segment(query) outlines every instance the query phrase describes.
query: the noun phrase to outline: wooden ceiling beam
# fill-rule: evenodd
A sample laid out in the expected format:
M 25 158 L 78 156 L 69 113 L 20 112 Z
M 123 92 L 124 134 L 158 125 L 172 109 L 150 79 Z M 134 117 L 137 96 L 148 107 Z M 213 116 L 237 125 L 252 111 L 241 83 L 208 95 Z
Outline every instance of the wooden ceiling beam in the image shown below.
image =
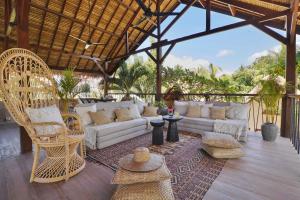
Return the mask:
M 119 45 L 118 49 L 113 53 L 111 57 L 107 58 L 109 59 L 112 58 L 117 57 L 122 49 L 122 45 Z M 113 65 L 113 62 L 109 67 L 109 72 L 107 73 L 111 74 L 117 69 L 116 66 L 118 65 Z M 141 43 L 142 43 L 147 39 L 149 35 L 144 34 L 140 40 L 138 41 Z M 173 6 L 170 10 L 170 12 L 174 11 L 180 4 L 179 2 Z M 155 26 L 151 26 L 147 31 L 149 32 L 153 32 L 156 28 Z M 133 45 L 130 48 L 130 50 L 135 51 L 138 47 L 139 46 Z M 133 33 L 134 29 L 133 28 L 129 34 L 129 38 Z M 164 16 L 162 20 L 161 19 L 162 23 L 167 17 L 168 16 Z M 169 6 L 171 2 L 170 0 L 168 4 L 166 7 L 170 7 Z M 143 28 L 144 30 L 148 23 L 146 23 Z M 135 38 L 139 38 L 141 33 L 141 31 L 138 36 Z M 125 50 L 125 54 L 130 55 L 126 53 L 126 48 Z
M 41 26 L 39 30 L 38 39 L 38 46 L 35 50 L 35 53 L 38 53 L 41 40 L 42 30 L 43 32 L 44 23 L 46 15 L 47 12 L 45 11 L 44 10 L 42 18 L 42 22 Z M 47 9 L 50 1 L 50 0 L 46 0 L 46 7 Z
M 101 12 L 100 16 L 99 16 L 96 24 L 99 25 L 99 24 L 103 18 L 104 14 L 105 11 L 109 4 L 109 0 L 106 0 L 103 10 L 103 12 Z M 99 43 L 100 43 L 104 35 L 104 33 L 101 33 L 101 34 L 96 42 Z M 96 45 L 92 51 L 91 56 L 93 56 L 97 48 L 97 47 Z M 95 30 L 92 30 L 92 32 L 90 36 L 90 40 L 93 34 L 94 35 Z M 108 22 L 105 26 L 105 28 L 106 30 L 109 24 Z M 88 66 L 88 62 L 87 62 L 84 67 L 87 67 Z M 83 55 L 86 51 L 84 48 L 83 53 Z
M 286 15 L 289 11 L 289 9 L 284 11 L 265 16 L 258 19 L 253 19 L 245 21 L 238 22 L 209 30 L 210 31 L 204 31 L 186 36 L 167 41 L 160 43 L 161 44 L 158 43 L 149 47 L 148 47 L 131 52 L 127 55 L 123 55 L 114 58 L 111 60 L 124 58 L 134 54 L 140 53 L 145 51 L 157 48 L 157 45 L 161 46 L 165 46 L 175 44 L 189 40 L 209 35 L 214 34 L 221 32 L 230 30 L 249 25 L 251 24 L 264 22 L 272 19 L 275 18 Z
M 32 2 L 31 1 L 30 5 L 35 8 L 48 12 L 52 14 L 57 15 L 74 22 L 79 24 L 83 26 L 88 26 L 88 23 L 82 21 L 76 18 L 70 17 L 71 16 L 64 15 L 58 12 L 51 9 L 47 8 L 44 7 L 39 5 Z M 92 25 L 91 24 L 91 28 L 95 29 L 101 32 L 103 32 L 107 34 L 111 35 L 115 37 L 120 37 L 120 35 L 114 33 L 106 30 L 102 28 Z
M 228 4 L 228 7 L 232 16 L 235 16 L 237 11 L 235 7 L 230 4 Z
M 287 44 L 287 38 L 283 36 L 278 33 L 267 27 L 262 24 L 256 23 L 251 24 L 260 30 L 264 32 L 278 41 L 284 44 Z
M 69 35 L 72 29 L 74 22 L 75 21 L 71 21 L 71 23 L 67 32 L 66 36 L 64 40 L 63 46 L 61 50 L 61 51 L 65 51 L 64 50 L 66 46 L 66 44 L 69 38 Z M 74 15 L 75 19 L 76 18 L 79 12 L 80 8 L 80 6 L 83 0 L 79 0 L 81 1 L 79 2 L 75 12 Z M 57 60 L 56 65 L 59 65 L 60 59 L 61 61 L 62 54 L 61 52 Z
M 191 6 L 193 6 L 196 1 L 199 1 L 197 0 L 192 0 L 190 3 L 186 4 L 186 5 L 176 17 L 168 24 L 166 28 L 162 31 L 161 36 L 162 37 L 166 34 L 181 17 L 189 10 Z
M 112 49 L 109 52 L 107 56 L 108 57 L 110 57 L 113 52 L 114 52 L 118 45 L 123 40 L 124 36 L 128 36 L 125 38 L 129 38 L 129 36 L 128 31 L 130 27 L 131 27 L 133 22 L 138 15 L 139 11 L 140 13 L 141 7 L 139 7 L 137 11 L 135 13 L 131 18 L 127 24 L 121 35 L 122 35 L 114 45 Z M 134 28 L 146 34 L 147 34 L 147 31 L 143 31 L 145 30 L 138 27 L 136 27 Z M 126 51 L 130 49 L 130 46 L 127 39 L 127 44 Z M 152 36 L 157 37 L 157 36 L 151 33 L 148 33 Z
M 6 50 L 9 48 L 9 38 L 6 34 L 8 29 L 10 17 L 12 9 L 12 4 L 11 0 L 5 0 L 4 5 L 4 32 L 5 38 L 3 44 L 3 49 Z
M 235 6 L 237 8 L 243 9 L 248 11 L 251 12 L 256 12 L 263 15 L 266 15 L 274 13 L 274 11 L 273 10 L 251 4 L 240 1 L 224 0 L 211 0 L 215 2 L 220 2 L 224 3 L 228 5 Z
M 211 28 L 211 0 L 206 0 L 206 31 L 209 31 Z
M 299 0 L 292 0 L 290 8 L 290 13 L 288 17 L 292 18 L 291 19 L 290 32 L 290 43 L 293 43 L 296 38 L 295 36 L 296 34 L 296 29 L 298 17 Z
M 59 17 L 58 15 L 58 20 L 55 27 L 53 35 L 51 40 L 50 49 L 52 49 L 54 42 L 56 37 L 57 31 L 58 30 L 61 19 L 60 15 Z M 63 4 L 61 10 L 61 14 L 63 14 L 63 12 L 64 12 L 67 0 L 63 0 Z M 50 56 L 50 51 L 49 51 L 46 59 L 46 63 L 48 63 L 48 60 Z
M 199 4 L 203 7 L 201 8 L 206 8 L 206 4 L 204 0 L 198 0 Z
M 88 28 L 90 26 L 91 28 L 91 24 L 89 23 L 88 23 L 90 19 L 90 17 L 93 12 L 93 10 L 96 4 L 97 0 L 94 0 L 91 6 L 87 16 L 84 23 L 88 24 L 87 25 Z M 86 27 L 87 26 L 83 26 L 81 29 L 81 30 L 78 36 L 76 37 L 81 38 L 83 34 Z M 82 42 L 78 40 L 76 40 L 74 47 L 73 45 L 73 50 L 71 51 L 75 51 L 77 49 L 79 42 Z M 72 56 L 71 56 L 68 61 L 67 67 L 68 66 L 69 66 L 71 62 L 72 58 Z M 80 60 L 79 58 L 78 61 L 76 65 L 74 66 L 78 66 L 78 64 Z M 90 32 L 89 34 L 91 34 Z
M 103 47 L 99 54 L 98 53 L 98 57 L 104 57 L 103 54 L 103 53 L 107 47 L 108 44 L 111 43 L 112 37 L 110 36 L 106 43 Z M 124 19 L 126 15 L 129 10 L 129 8 L 126 8 L 126 10 L 123 14 L 117 25 L 115 26 L 114 31 L 115 32 L 119 27 L 121 23 Z M 123 31 L 120 36 L 117 40 L 117 42 L 120 42 L 124 37 L 124 31 Z M 121 6 L 121 4 L 119 4 L 115 10 L 114 13 L 116 13 Z M 130 7 L 132 5 L 133 1 L 132 0 L 129 6 Z M 113 19 L 113 16 L 111 16 L 110 21 Z M 96 66 L 96 64 L 94 64 L 93 68 L 97 67 Z M 140 11 L 138 11 L 137 10 L 135 15 L 138 15 L 136 14 Z M 129 24 L 131 23 L 127 23 L 127 27 Z M 113 47 L 112 50 L 114 47 L 113 45 Z

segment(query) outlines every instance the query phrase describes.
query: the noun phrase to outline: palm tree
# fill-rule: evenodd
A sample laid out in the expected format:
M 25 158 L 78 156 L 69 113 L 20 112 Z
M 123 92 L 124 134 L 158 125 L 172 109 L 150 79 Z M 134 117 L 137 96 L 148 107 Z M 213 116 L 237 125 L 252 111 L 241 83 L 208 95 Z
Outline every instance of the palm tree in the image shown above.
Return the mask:
M 121 91 L 125 94 L 125 98 L 124 96 L 123 100 L 128 99 L 130 99 L 130 93 L 134 92 L 136 82 L 142 77 L 146 75 L 148 71 L 139 59 L 135 59 L 133 64 L 129 66 L 126 62 L 122 61 L 116 74 L 116 77 L 111 79 L 110 82 L 111 80 L 112 85 L 110 89 L 113 90 L 117 90 Z

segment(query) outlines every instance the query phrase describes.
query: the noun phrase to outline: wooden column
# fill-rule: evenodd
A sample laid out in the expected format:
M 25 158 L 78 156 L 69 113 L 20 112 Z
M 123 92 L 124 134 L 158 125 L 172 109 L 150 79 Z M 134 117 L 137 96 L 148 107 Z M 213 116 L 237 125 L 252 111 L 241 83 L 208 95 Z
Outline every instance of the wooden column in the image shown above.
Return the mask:
M 12 9 L 11 0 L 5 0 L 5 5 L 4 22 L 4 36 L 5 34 L 3 45 L 3 49 L 6 50 L 9 48 L 9 38 L 6 34 L 9 24 L 10 17 Z
M 162 48 L 159 44 L 156 49 L 156 94 L 155 99 L 156 101 L 160 101 L 161 99 L 161 94 L 162 80 L 161 75 L 162 61 L 161 63 L 162 57 Z M 157 43 L 160 44 L 161 40 L 161 20 L 159 15 L 157 15 Z M 160 4 L 161 0 L 157 0 L 156 3 L 156 9 L 159 14 L 160 11 Z
M 287 16 L 287 39 L 288 41 L 286 47 L 286 81 L 289 86 L 287 89 L 286 93 L 287 95 L 291 94 L 295 94 L 296 90 L 297 82 L 296 57 L 296 29 L 297 15 L 299 0 L 296 0 L 291 2 L 291 11 Z M 281 130 L 281 136 L 284 137 L 288 137 L 290 136 L 292 116 L 292 104 L 291 99 L 286 96 L 285 96 L 282 101 Z
M 17 45 L 20 49 L 21 48 L 29 49 L 29 18 L 30 0 L 16 0 L 16 4 L 17 22 Z M 32 151 L 32 142 L 26 131 L 24 127 L 20 127 L 20 135 L 21 153 L 24 153 Z
M 211 4 L 210 0 L 206 0 L 206 31 L 209 31 L 211 28 Z

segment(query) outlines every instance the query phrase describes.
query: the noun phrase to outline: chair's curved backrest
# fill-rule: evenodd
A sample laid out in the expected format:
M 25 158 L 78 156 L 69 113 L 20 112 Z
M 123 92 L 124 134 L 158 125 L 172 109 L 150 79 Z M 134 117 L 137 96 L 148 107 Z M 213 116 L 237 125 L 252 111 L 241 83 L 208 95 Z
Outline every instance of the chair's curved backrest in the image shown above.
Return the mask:
M 51 72 L 45 62 L 35 54 L 28 50 L 19 48 L 13 48 L 3 52 L 0 56 L 0 94 L 6 107 L 16 122 L 20 125 L 26 127 L 29 121 L 28 117 L 25 111 L 25 108 L 38 108 L 57 104 L 57 94 L 56 85 Z

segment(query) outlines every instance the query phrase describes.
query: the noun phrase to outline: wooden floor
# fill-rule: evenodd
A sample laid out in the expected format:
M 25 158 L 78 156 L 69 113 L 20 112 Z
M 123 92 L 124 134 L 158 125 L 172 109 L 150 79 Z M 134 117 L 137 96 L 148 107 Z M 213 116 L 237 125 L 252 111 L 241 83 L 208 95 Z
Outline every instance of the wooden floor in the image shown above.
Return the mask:
M 248 143 L 244 147 L 247 156 L 237 160 L 229 160 L 220 175 L 215 181 L 210 189 L 207 193 L 204 199 L 209 200 L 225 200 L 229 199 L 236 200 L 268 200 L 300 200 L 300 157 L 287 139 L 280 138 L 274 143 L 263 142 L 258 135 L 250 134 Z M 17 128 L 11 125 L 4 127 L 0 126 L 0 148 L 6 146 L 6 151 L 0 151 L 0 183 L 0 199 L 18 199 L 23 200 L 40 199 L 47 200 L 53 199 L 57 200 L 61 199 L 84 200 L 94 199 L 103 200 L 109 199 L 116 188 L 109 183 L 114 173 L 110 169 L 88 162 L 86 169 L 77 176 L 73 177 L 67 182 L 61 182 L 53 184 L 45 184 L 29 183 L 29 178 L 32 161 L 32 153 L 8 156 L 9 152 L 14 154 L 19 151 L 18 136 Z M 8 150 L 8 145 L 14 150 Z

